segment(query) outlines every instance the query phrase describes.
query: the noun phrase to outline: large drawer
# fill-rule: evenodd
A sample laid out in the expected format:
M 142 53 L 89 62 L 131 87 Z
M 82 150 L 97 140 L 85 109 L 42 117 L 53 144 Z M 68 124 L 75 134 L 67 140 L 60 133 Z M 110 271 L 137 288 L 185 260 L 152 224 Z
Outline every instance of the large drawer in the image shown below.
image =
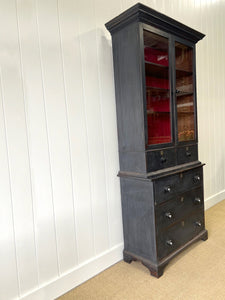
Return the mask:
M 203 189 L 204 188 L 200 187 L 183 193 L 167 202 L 160 205 L 156 206 L 155 214 L 157 233 L 163 230 L 167 227 L 172 225 L 182 219 L 189 214 L 195 211 L 195 212 L 199 211 L 203 212 L 204 208 Z
M 177 195 L 181 193 L 189 190 L 194 188 L 202 186 L 203 180 L 202 166 L 197 168 L 196 168 L 173 175 L 169 175 L 165 177 L 159 178 L 154 180 L 154 188 L 155 200 L 156 204 L 159 204 L 164 202 L 170 199 L 175 199 Z
M 157 236 L 157 245 L 158 259 L 160 259 L 164 258 L 187 243 L 189 241 L 199 234 L 205 227 L 204 220 L 204 216 L 203 212 L 199 212 L 195 214 L 193 214 L 188 216 L 188 218 L 184 219 L 179 222 L 178 222 L 171 227 L 169 229 L 159 233 Z

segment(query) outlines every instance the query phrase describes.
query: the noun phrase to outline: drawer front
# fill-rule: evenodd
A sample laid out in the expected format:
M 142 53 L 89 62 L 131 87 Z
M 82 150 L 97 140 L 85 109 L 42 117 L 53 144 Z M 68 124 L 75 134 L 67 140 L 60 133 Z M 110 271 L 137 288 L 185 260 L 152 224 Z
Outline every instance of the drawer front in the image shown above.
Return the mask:
M 156 207 L 155 214 L 157 228 L 157 232 L 159 232 L 167 227 L 172 225 L 194 211 L 198 212 L 196 211 L 203 212 L 204 208 L 203 189 L 204 188 L 200 187 L 198 188 L 197 188 L 181 194 L 174 199 L 171 200 L 163 204 Z
M 186 172 L 183 172 L 182 175 L 182 184 L 183 185 L 179 186 L 179 190 L 181 191 L 200 186 L 204 185 L 203 184 L 203 168 L 201 167 L 197 168 L 195 168 Z
M 158 205 L 159 204 L 173 198 L 174 200 L 177 194 L 177 189 L 180 183 L 180 177 L 177 173 L 176 175 L 172 175 L 159 179 L 155 180 L 154 183 L 155 201 Z
M 175 149 L 173 148 L 171 149 L 166 149 L 151 151 L 146 152 L 147 170 L 147 172 L 152 172 L 161 169 L 167 168 L 175 165 L 176 163 L 176 158 Z
M 178 173 L 180 174 L 171 175 L 161 178 L 155 180 L 154 183 L 155 200 L 156 204 L 159 204 L 171 199 L 175 199 L 177 195 L 183 192 L 187 191 L 196 187 L 198 187 L 202 186 L 203 180 L 202 166 L 198 168 L 195 168 L 188 171 L 182 172 Z
M 199 234 L 205 227 L 204 220 L 204 216 L 203 212 L 201 213 L 197 213 L 189 216 L 185 219 L 175 224 L 167 230 L 157 235 L 157 245 L 158 259 L 160 259 L 164 258 L 187 243 L 189 241 Z
M 198 150 L 197 145 L 190 145 L 192 146 L 179 147 L 177 150 L 177 162 L 178 164 L 182 164 L 198 160 Z

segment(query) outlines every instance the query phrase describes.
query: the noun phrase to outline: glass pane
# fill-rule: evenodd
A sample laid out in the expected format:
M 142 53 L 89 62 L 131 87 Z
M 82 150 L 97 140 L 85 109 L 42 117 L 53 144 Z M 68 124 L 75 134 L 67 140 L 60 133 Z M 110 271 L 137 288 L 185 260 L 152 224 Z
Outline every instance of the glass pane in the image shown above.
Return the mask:
M 193 140 L 195 139 L 195 124 L 194 105 L 193 82 L 193 50 L 192 48 L 177 42 L 176 42 L 175 46 L 176 68 L 176 96 L 177 112 L 178 134 L 178 142 Z
M 169 72 L 169 65 L 168 50 L 169 46 L 168 39 L 166 38 L 150 32 L 144 29 L 144 44 L 145 64 L 146 86 L 147 115 L 148 129 L 148 145 L 152 145 L 166 143 L 170 143 L 172 139 L 171 134 L 171 114 L 170 95 Z

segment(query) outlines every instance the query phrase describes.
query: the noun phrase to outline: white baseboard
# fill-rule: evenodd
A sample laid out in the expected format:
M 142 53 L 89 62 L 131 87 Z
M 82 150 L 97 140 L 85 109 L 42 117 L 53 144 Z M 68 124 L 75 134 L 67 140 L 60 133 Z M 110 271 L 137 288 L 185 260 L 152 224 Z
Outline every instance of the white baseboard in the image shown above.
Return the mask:
M 123 257 L 122 253 L 123 249 L 123 243 L 117 245 L 109 250 L 104 252 L 97 256 L 77 266 L 76 268 L 46 284 L 33 291 L 28 294 L 24 295 L 19 298 L 21 300 L 49 300 L 54 299 L 60 296 L 79 285 L 121 260 Z
M 123 244 L 122 243 L 109 250 L 77 266 L 77 267 L 65 274 L 29 293 L 20 297 L 20 300 L 49 300 L 54 299 L 60 296 L 84 282 L 116 263 L 122 259 Z M 225 190 L 224 190 L 206 199 L 205 200 L 205 209 L 208 209 L 221 201 L 225 199 Z
M 218 203 L 225 199 L 225 190 L 224 190 L 220 192 L 216 194 L 215 194 L 212 196 L 206 199 L 205 200 L 205 208 L 206 210 Z

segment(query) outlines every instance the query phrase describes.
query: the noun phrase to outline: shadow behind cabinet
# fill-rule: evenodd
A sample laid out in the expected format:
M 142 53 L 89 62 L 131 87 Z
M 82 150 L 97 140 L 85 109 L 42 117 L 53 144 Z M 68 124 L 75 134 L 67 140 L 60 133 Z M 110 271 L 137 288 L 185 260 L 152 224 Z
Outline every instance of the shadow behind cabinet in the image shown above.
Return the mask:
M 133 260 L 141 260 L 143 264 L 147 266 L 153 276 L 160 277 L 166 264 L 178 253 L 192 243 L 199 239 L 207 240 L 207 233 L 204 222 L 203 164 L 198 161 L 195 62 L 195 45 L 204 35 L 150 8 L 138 3 L 105 25 L 112 36 L 118 131 L 119 144 L 120 172 L 124 238 L 124 260 L 129 263 Z

